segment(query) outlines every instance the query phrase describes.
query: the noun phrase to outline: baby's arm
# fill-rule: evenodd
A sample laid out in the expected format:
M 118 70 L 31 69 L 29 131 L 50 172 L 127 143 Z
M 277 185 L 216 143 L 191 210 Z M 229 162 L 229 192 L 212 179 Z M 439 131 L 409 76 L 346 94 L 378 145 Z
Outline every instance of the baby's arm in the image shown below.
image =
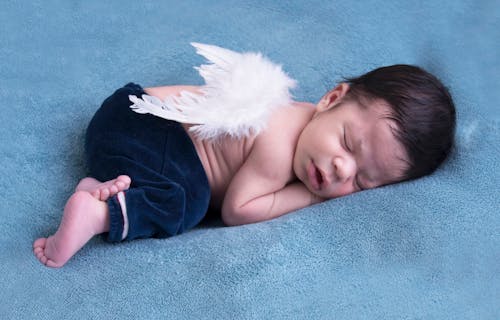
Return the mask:
M 272 191 L 266 194 L 256 196 L 244 202 L 245 197 L 240 198 L 241 204 L 233 203 L 232 209 L 230 203 L 225 201 L 222 212 L 223 221 L 228 225 L 237 225 L 253 223 L 272 219 L 288 213 L 325 200 L 311 193 L 301 182 L 294 182 L 276 191 Z M 255 185 L 262 191 L 266 179 L 262 180 L 254 179 Z
M 277 144 L 265 139 L 258 137 L 248 158 L 233 178 L 227 190 L 222 208 L 222 219 L 228 225 L 239 225 L 268 220 L 324 200 L 314 195 L 300 182 L 288 183 L 293 176 L 290 163 L 294 152 L 285 144 Z M 271 139 L 280 142 L 280 136 L 275 136 Z

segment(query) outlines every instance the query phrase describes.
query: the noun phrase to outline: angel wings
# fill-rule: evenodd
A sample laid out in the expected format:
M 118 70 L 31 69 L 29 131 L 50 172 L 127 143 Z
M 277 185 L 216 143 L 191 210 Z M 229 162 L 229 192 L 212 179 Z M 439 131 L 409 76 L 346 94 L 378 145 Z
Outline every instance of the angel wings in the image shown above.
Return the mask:
M 270 114 L 277 108 L 290 105 L 292 99 L 289 90 L 296 86 L 296 81 L 285 74 L 280 66 L 272 62 L 258 53 L 239 53 L 216 46 L 197 43 L 191 43 L 196 49 L 198 53 L 207 59 L 211 63 L 195 67 L 206 82 L 200 89 L 200 94 L 184 91 L 178 96 L 169 96 L 163 101 L 153 96 L 145 95 L 141 97 L 129 96 L 130 101 L 134 103 L 129 108 L 138 113 L 149 113 L 159 117 L 183 123 L 190 123 L 195 125 L 190 128 L 200 139 L 215 139 L 221 136 L 229 135 L 236 138 L 240 138 L 252 134 L 257 134 L 266 127 Z

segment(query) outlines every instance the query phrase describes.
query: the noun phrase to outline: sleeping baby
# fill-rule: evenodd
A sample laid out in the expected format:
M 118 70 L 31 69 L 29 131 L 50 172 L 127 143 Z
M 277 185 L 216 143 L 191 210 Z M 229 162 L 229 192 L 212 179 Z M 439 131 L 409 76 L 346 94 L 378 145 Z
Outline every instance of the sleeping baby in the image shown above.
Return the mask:
M 47 267 L 61 267 L 95 235 L 104 234 L 107 241 L 117 242 L 143 238 L 165 238 L 185 232 L 199 224 L 209 210 L 218 211 L 225 225 L 239 225 L 269 220 L 319 202 L 361 191 L 416 178 L 432 173 L 447 157 L 453 145 L 455 124 L 455 108 L 449 92 L 437 78 L 417 66 L 397 65 L 378 68 L 359 77 L 347 79 L 329 91 L 315 104 L 293 101 L 287 92 L 294 84 L 278 67 L 259 55 L 251 55 L 253 66 L 247 56 L 213 46 L 193 44 L 212 64 L 198 68 L 208 84 L 201 86 L 170 86 L 146 88 L 130 83 L 117 90 L 105 100 L 92 119 L 86 133 L 85 148 L 89 176 L 81 180 L 65 206 L 61 223 L 54 235 L 36 240 L 33 245 L 36 257 Z M 266 72 L 257 72 L 267 62 Z M 216 108 L 235 108 L 232 112 Z M 212 115 L 213 121 L 209 119 L 208 110 Z M 252 119 L 258 113 L 259 120 Z

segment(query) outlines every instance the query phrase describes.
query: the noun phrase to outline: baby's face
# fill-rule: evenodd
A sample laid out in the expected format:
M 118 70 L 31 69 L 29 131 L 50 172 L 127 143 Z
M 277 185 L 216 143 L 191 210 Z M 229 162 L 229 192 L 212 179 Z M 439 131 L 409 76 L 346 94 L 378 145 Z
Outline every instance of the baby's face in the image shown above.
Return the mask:
M 403 147 L 396 139 L 392 130 L 395 125 L 392 121 L 383 117 L 388 114 L 390 108 L 381 101 L 370 102 L 369 108 L 364 108 L 357 102 L 349 100 L 341 101 L 348 89 L 348 85 L 342 84 L 331 91 L 317 104 L 315 116 L 304 129 L 299 138 L 293 162 L 293 168 L 296 175 L 312 193 L 324 198 L 334 198 L 362 190 L 373 188 L 401 180 L 406 164 L 407 157 Z

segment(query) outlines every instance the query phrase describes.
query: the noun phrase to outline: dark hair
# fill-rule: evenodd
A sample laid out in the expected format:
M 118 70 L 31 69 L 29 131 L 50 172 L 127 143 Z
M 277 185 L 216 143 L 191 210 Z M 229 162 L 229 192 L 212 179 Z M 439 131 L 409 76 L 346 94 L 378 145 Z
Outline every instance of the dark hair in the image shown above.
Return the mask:
M 376 99 L 383 99 L 390 106 L 391 114 L 386 116 L 397 124 L 394 133 L 396 138 L 403 146 L 408 157 L 408 166 L 404 172 L 402 180 L 408 180 L 416 178 L 432 173 L 447 157 L 454 144 L 455 120 L 456 114 L 454 104 L 447 88 L 434 76 L 419 67 L 407 65 L 394 65 L 376 69 L 359 77 L 345 79 L 350 86 L 346 97 L 360 101 L 359 98 Z

